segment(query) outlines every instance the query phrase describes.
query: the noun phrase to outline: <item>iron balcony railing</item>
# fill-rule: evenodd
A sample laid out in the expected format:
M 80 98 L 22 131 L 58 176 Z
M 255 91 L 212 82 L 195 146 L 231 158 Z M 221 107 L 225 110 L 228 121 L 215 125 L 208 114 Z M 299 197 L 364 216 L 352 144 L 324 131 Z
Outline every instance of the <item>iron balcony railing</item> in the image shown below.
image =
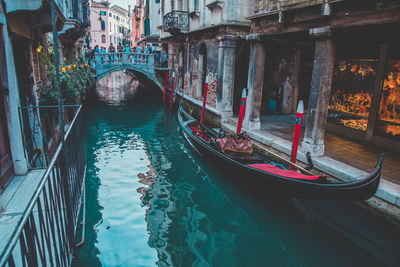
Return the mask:
M 79 107 L 65 135 L 65 142 L 58 145 L 57 149 L 36 190 L 21 218 L 14 232 L 0 255 L 0 267 L 7 266 L 70 266 L 71 264 L 73 250 L 76 245 L 74 240 L 81 204 L 81 198 L 84 191 L 84 181 L 86 166 L 86 162 L 83 138 L 83 125 L 81 107 Z
M 173 11 L 169 13 L 168 13 L 164 16 L 164 20 L 163 27 L 164 31 L 170 32 L 172 34 L 180 33 L 180 32 L 189 30 L 189 17 L 188 12 L 184 11 Z

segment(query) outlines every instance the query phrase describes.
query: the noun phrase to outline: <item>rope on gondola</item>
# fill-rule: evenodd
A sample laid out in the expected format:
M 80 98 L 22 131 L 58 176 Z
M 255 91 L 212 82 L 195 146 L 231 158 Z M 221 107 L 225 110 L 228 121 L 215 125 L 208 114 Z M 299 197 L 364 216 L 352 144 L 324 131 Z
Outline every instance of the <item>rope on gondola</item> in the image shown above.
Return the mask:
M 268 163 L 277 167 L 279 167 L 284 170 L 287 170 L 287 168 L 286 168 L 281 164 L 272 162 Z

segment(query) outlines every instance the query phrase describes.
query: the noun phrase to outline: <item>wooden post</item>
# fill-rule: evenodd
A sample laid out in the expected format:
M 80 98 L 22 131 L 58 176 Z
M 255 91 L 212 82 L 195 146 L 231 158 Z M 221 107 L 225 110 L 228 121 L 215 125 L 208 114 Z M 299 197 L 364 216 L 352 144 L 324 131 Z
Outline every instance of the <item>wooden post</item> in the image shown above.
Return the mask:
M 379 62 L 378 65 L 375 83 L 374 88 L 371 99 L 371 103 L 370 110 L 368 118 L 368 122 L 366 131 L 365 140 L 370 141 L 372 138 L 378 116 L 381 97 L 384 74 L 387 56 L 388 44 L 382 44 L 380 48 Z
M 240 105 L 240 109 L 238 122 L 237 129 L 237 134 L 240 134 L 242 126 L 243 119 L 245 111 L 246 104 L 247 90 L 245 87 L 242 91 L 242 93 Z
M 303 119 L 304 107 L 303 102 L 304 101 L 300 100 L 297 108 L 297 112 L 296 121 L 293 139 L 291 155 L 291 162 L 295 164 L 296 162 L 298 146 L 300 137 L 302 121 Z M 291 167 L 293 171 L 294 169 L 294 165 L 292 165 Z
M 203 106 L 202 110 L 201 125 L 205 124 L 204 123 L 204 119 L 206 104 L 207 95 L 208 83 L 208 77 L 209 79 L 208 74 L 206 77 L 205 84 L 203 100 Z
M 163 105 L 165 102 L 166 96 L 167 84 L 168 80 L 168 76 L 169 72 L 167 70 L 166 73 L 164 86 L 163 101 Z
M 171 87 L 170 100 L 170 110 L 172 110 L 173 105 L 174 89 L 175 76 L 175 72 L 173 72 L 172 75 L 172 83 Z

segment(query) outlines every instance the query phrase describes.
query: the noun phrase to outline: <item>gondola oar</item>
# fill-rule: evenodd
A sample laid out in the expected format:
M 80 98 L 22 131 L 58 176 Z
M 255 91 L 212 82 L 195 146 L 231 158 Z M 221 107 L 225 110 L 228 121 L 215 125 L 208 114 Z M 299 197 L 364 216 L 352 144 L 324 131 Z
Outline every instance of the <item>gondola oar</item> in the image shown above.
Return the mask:
M 297 112 L 296 121 L 293 139 L 291 155 L 291 161 L 292 163 L 296 163 L 297 154 L 298 146 L 300 135 L 302 122 L 304 109 L 303 101 L 301 100 L 300 100 L 297 108 Z M 291 169 L 294 170 L 294 165 L 292 165 Z
M 205 124 L 204 123 L 205 108 L 206 106 L 207 93 L 208 85 L 208 74 L 206 77 L 204 90 L 203 105 L 202 114 L 201 121 L 201 125 Z
M 247 92 L 246 88 L 245 87 L 242 91 L 242 95 L 241 99 L 240 106 L 239 118 L 237 128 L 237 134 L 240 134 L 242 126 L 243 119 L 244 115 L 246 102 Z
M 172 74 L 172 83 L 171 87 L 170 100 L 170 110 L 172 110 L 173 103 L 174 89 L 175 73 L 174 71 Z
M 167 70 L 166 73 L 164 87 L 163 100 L 163 104 L 165 104 L 166 92 L 167 88 L 168 76 L 169 72 Z

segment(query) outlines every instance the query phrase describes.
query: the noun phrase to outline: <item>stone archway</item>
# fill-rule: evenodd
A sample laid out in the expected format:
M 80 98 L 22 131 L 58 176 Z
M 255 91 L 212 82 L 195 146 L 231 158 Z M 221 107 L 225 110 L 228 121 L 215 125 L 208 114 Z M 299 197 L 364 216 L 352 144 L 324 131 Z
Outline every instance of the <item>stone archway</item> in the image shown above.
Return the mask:
M 137 74 L 154 84 L 161 92 L 163 88 L 163 87 L 161 83 L 158 80 L 155 73 L 153 67 L 151 71 L 150 68 L 137 68 L 130 66 L 126 66 L 123 64 L 119 64 L 121 65 L 109 66 L 101 66 L 97 68 L 96 69 L 96 77 L 97 81 L 101 80 L 102 78 L 111 73 L 114 72 L 125 70 L 129 71 L 135 74 Z

